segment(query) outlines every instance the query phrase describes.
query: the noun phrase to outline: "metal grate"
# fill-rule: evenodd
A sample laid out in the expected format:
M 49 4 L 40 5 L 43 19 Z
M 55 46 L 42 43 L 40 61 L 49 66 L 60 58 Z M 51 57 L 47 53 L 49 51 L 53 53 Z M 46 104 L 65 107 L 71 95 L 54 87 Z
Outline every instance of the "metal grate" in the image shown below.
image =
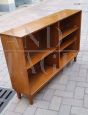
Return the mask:
M 13 90 L 5 88 L 1 88 L 0 86 L 0 114 L 2 111 L 6 106 L 15 94 L 15 92 Z

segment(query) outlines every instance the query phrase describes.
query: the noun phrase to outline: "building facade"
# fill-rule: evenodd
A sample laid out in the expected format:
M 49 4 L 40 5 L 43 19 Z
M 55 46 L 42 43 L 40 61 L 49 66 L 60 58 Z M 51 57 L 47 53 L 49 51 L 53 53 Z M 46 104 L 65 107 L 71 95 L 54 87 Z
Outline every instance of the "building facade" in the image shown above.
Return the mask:
M 11 11 L 15 10 L 15 8 L 21 5 L 26 4 L 31 4 L 33 2 L 42 1 L 40 0 L 0 0 L 0 12 L 4 12 Z

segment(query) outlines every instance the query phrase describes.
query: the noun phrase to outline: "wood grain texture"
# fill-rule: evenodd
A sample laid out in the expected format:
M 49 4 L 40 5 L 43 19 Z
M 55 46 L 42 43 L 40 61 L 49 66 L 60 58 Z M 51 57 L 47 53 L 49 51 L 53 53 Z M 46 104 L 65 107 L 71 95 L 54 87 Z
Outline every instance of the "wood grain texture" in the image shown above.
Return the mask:
M 6 59 L 8 68 L 10 74 L 11 82 L 13 87 L 17 93 L 19 98 L 21 97 L 21 93 L 27 95 L 31 104 L 33 104 L 33 96 L 42 88 L 53 78 L 55 77 L 55 75 L 59 73 L 68 63 L 74 59 L 76 62 L 77 55 L 80 48 L 80 40 L 81 20 L 81 11 L 77 10 L 64 10 L 45 17 L 26 24 L 22 26 L 9 31 L 5 32 L 1 34 L 1 39 Z M 32 37 L 39 41 L 39 46 L 36 45 L 31 38 Z M 47 44 L 47 41 L 50 39 L 50 44 Z M 59 33 L 58 29 L 60 29 L 62 33 Z M 27 58 L 29 54 L 30 58 Z M 49 36 L 46 35 L 49 34 Z M 62 34 L 62 36 L 59 35 Z
M 45 17 L 31 22 L 26 24 L 14 29 L 12 29 L 9 31 L 2 33 L 3 34 L 14 36 L 19 37 L 23 37 L 34 32 L 46 27 L 49 25 L 50 25 L 57 22 L 58 21 L 65 19 L 68 17 L 80 12 L 79 10 L 62 10 L 64 11 L 60 11 L 58 12 Z

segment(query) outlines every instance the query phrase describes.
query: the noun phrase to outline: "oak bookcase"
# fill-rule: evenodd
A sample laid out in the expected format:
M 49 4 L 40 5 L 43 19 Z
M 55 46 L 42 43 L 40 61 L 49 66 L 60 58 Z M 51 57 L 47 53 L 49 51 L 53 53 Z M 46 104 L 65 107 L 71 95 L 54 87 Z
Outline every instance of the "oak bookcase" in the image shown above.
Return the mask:
M 33 96 L 42 88 L 64 68 L 69 62 L 73 60 L 76 61 L 76 58 L 80 48 L 80 40 L 81 20 L 81 11 L 79 10 L 64 10 L 58 12 L 34 21 L 21 26 L 2 33 L 1 34 L 1 39 L 5 55 L 8 68 L 11 80 L 12 85 L 14 89 L 17 93 L 18 98 L 21 98 L 21 94 L 28 96 L 31 105 L 33 102 Z

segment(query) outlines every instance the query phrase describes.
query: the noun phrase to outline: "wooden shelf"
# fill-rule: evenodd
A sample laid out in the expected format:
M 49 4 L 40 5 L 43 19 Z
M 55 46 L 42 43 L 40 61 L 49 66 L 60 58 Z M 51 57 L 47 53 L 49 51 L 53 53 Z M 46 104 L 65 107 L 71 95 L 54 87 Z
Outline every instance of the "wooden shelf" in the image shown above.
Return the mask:
M 30 104 L 33 104 L 33 96 L 51 80 L 60 70 L 64 68 L 64 66 L 74 59 L 75 62 L 78 52 L 80 48 L 80 40 L 81 20 L 81 11 L 79 10 L 65 10 L 40 18 L 42 19 L 35 20 L 31 22 L 25 24 L 19 27 L 9 30 L 5 32 L 1 33 L 1 39 L 6 59 L 9 72 L 13 89 L 17 92 L 18 98 L 21 98 L 21 94 L 27 95 L 30 102 Z M 59 32 L 57 28 L 60 28 L 60 30 L 64 30 L 62 32 L 62 38 L 59 37 Z M 47 45 L 50 45 L 51 48 L 47 49 Z M 11 51 L 9 57 L 8 54 L 9 52 L 6 51 Z M 9 69 L 13 67 L 12 71 Z M 17 51 L 21 51 L 18 54 Z M 41 70 L 41 67 L 43 67 L 43 70 Z M 45 72 L 43 71 L 45 66 Z M 29 52 L 29 58 L 28 55 L 28 50 Z M 37 72 L 34 74 L 32 73 Z M 76 52 L 73 51 L 77 50 L 76 51 Z M 38 49 L 40 50 L 35 50 Z
M 60 49 L 60 51 L 64 51 L 63 50 L 77 40 L 76 39 L 74 36 L 73 38 L 69 38 L 68 40 L 61 44 Z
M 51 80 L 54 76 L 55 75 L 67 64 L 75 57 L 76 57 L 77 53 L 72 52 L 74 53 L 70 52 L 68 53 L 66 53 L 61 57 L 60 62 L 60 68 L 54 68 L 51 66 L 46 66 L 45 69 L 45 74 L 43 71 L 39 71 L 39 72 L 31 76 L 30 79 L 31 94 L 32 95 L 36 94 L 43 86 Z
M 49 48 L 51 49 L 41 50 L 43 51 L 39 50 L 41 51 L 38 50 L 36 54 L 35 52 L 35 56 L 34 54 L 31 58 L 31 61 L 30 59 L 27 61 L 26 68 L 29 69 L 40 61 L 46 57 L 50 54 L 54 52 L 56 49 L 57 48 Z
M 62 38 L 60 38 L 60 40 L 64 39 L 66 37 L 71 34 L 77 30 L 78 30 L 78 26 L 74 26 L 73 28 L 68 28 L 63 32 L 62 33 Z
M 28 79 L 30 79 L 31 95 L 33 95 L 39 91 L 37 90 L 39 90 L 49 81 L 51 81 L 49 80 L 53 78 L 56 73 L 57 75 L 57 72 L 61 69 L 54 68 L 51 66 L 46 66 L 45 68 L 45 72 L 47 73 L 45 73 L 42 71 L 40 71 L 34 75 L 30 76 L 32 77 Z
M 67 64 L 75 57 L 77 56 L 78 52 L 74 52 L 70 51 L 69 52 L 65 52 L 60 58 L 60 68 L 62 68 Z

